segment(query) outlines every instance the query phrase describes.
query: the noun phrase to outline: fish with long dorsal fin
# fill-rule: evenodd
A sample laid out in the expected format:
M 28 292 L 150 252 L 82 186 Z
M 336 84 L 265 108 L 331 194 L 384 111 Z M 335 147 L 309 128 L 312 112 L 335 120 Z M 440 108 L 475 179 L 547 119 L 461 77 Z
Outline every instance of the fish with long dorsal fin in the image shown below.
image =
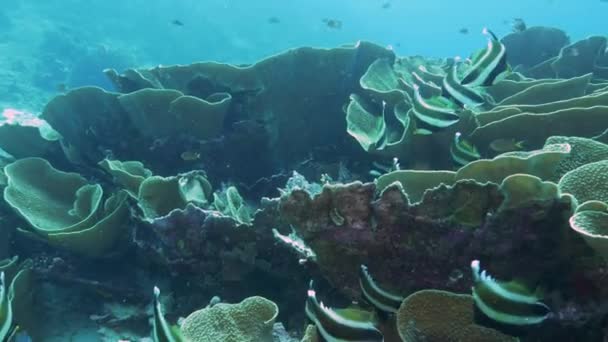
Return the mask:
M 539 324 L 546 320 L 550 315 L 551 311 L 549 307 L 541 302 L 538 294 L 531 291 L 520 282 L 501 282 L 497 281 L 484 270 L 481 270 L 479 260 L 472 260 L 471 265 L 473 282 L 472 293 L 476 307 L 483 315 L 495 323 L 490 326 L 509 334 L 519 334 L 523 328 Z
M 317 299 L 312 280 L 307 293 L 307 298 L 305 306 L 305 311 L 309 320 L 314 323 L 319 334 L 328 342 L 383 342 L 384 338 L 381 332 L 376 328 L 372 322 L 364 322 L 352 320 L 339 315 L 331 309 L 327 307 Z
M 396 313 L 404 299 L 404 297 L 391 293 L 378 286 L 370 274 L 366 265 L 360 265 L 359 282 L 363 298 L 373 306 L 377 310 L 388 314 L 392 314 Z
M 501 43 L 495 34 L 486 28 L 484 28 L 483 33 L 484 35 L 488 36 L 488 43 L 486 48 L 473 58 L 472 65 L 471 67 L 462 79 L 462 84 L 472 87 L 483 86 L 489 86 L 493 84 L 498 75 L 504 72 L 508 69 L 505 45 Z
M 178 327 L 173 327 L 165 320 L 162 305 L 160 302 L 160 289 L 155 286 L 154 289 L 153 312 L 154 313 L 153 326 L 153 331 L 152 335 L 154 342 L 179 342 L 183 341 L 180 333 Z
M 461 132 L 455 132 L 454 139 L 450 148 L 450 153 L 453 160 L 456 166 L 460 167 L 465 165 L 473 161 L 480 159 L 481 156 L 475 146 L 468 141 L 462 138 Z
M 428 134 L 445 129 L 457 123 L 460 118 L 456 111 L 456 105 L 446 98 L 438 96 L 428 100 L 423 98 L 418 85 L 413 84 L 414 92 L 414 97 L 412 105 L 412 111 L 414 116 L 418 134 Z
M 450 67 L 450 68 L 443 80 L 442 89 L 442 94 L 446 97 L 453 99 L 459 106 L 474 110 L 483 105 L 485 102 L 484 98 L 474 89 L 468 86 L 462 84 L 457 75 L 460 58 L 455 56 L 454 62 Z

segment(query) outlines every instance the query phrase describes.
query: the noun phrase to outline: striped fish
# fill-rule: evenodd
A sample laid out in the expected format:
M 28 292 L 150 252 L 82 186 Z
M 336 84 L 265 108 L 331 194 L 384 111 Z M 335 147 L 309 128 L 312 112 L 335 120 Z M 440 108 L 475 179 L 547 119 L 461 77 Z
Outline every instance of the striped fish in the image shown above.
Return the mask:
M 472 87 L 481 86 L 491 86 L 498 75 L 507 70 L 506 47 L 498 39 L 495 34 L 486 28 L 485 27 L 482 34 L 489 36 L 487 48 L 483 50 L 481 54 L 474 59 L 471 68 L 462 80 L 462 84 Z
M 153 331 L 152 336 L 154 342 L 179 342 L 183 340 L 180 335 L 178 328 L 173 327 L 165 320 L 163 312 L 162 305 L 160 302 L 160 292 L 159 288 L 155 286 L 154 289 L 154 295 L 153 310 L 154 314 L 153 325 Z
M 331 309 L 325 306 L 317 300 L 312 281 L 311 281 L 306 300 L 305 311 L 308 318 L 315 324 L 320 335 L 328 342 L 380 342 L 384 341 L 382 333 L 370 322 L 361 322 L 348 319 L 341 316 L 336 313 Z
M 450 152 L 452 159 L 457 166 L 463 166 L 473 161 L 480 159 L 480 155 L 475 146 L 466 140 L 462 139 L 462 136 L 460 132 L 456 132 L 454 138 L 453 142 L 450 148 Z
M 498 323 L 507 326 L 515 326 L 519 327 L 539 324 L 549 317 L 550 313 L 550 308 L 540 302 L 538 297 L 526 289 L 521 285 L 513 282 L 505 283 L 499 283 L 484 271 L 480 270 L 480 264 L 478 260 L 474 260 L 471 264 L 474 284 L 472 288 L 472 293 L 476 306 L 485 316 Z
M 389 314 L 393 314 L 397 312 L 404 299 L 405 298 L 388 292 L 377 285 L 369 273 L 367 266 L 361 265 L 360 269 L 359 282 L 363 298 L 377 309 L 378 311 Z
M 425 100 L 421 95 L 419 85 L 413 84 L 414 96 L 412 108 L 417 128 L 417 133 L 422 134 L 430 134 L 447 128 L 455 124 L 459 121 L 459 116 L 456 112 L 454 104 L 446 98 L 440 97 L 435 97 L 429 100 Z
M 411 73 L 412 75 L 412 83 L 418 86 L 420 90 L 421 95 L 426 98 L 432 97 L 433 96 L 437 96 L 441 95 L 442 91 L 441 87 L 437 86 L 434 82 L 425 80 L 415 71 Z
M 13 317 L 12 308 L 8 293 L 8 289 L 5 283 L 5 273 L 0 271 L 0 318 L 2 318 L 0 321 L 0 341 L 5 341 L 6 338 L 10 336 L 13 330 Z
M 442 83 L 443 95 L 454 100 L 459 106 L 469 109 L 474 109 L 484 104 L 485 102 L 484 98 L 476 91 L 470 87 L 462 84 L 458 79 L 457 71 L 458 69 L 458 59 L 451 65 L 451 67 Z

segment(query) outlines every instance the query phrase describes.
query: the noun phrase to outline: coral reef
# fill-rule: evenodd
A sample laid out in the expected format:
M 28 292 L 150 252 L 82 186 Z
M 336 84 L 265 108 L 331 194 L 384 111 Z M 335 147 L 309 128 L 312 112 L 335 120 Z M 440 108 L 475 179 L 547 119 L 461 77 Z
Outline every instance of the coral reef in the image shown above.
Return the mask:
M 391 50 L 366 42 L 329 49 L 297 48 L 245 66 L 207 62 L 185 65 L 105 71 L 117 92 L 90 86 L 73 89 L 51 99 L 39 117 L 14 110 L 3 114 L 0 131 L 3 200 L 0 209 L 0 340 L 14 333 L 67 339 L 71 329 L 108 340 L 152 338 L 167 341 L 297 341 L 317 341 L 320 337 L 364 334 L 388 341 L 553 341 L 563 335 L 582 340 L 601 340 L 608 296 L 608 182 L 608 60 L 605 37 L 594 36 L 574 43 L 558 29 L 533 27 L 500 40 L 487 30 L 488 44 L 468 60 L 398 56 Z M 510 307 L 548 310 L 541 314 L 515 316 Z M 32 293 L 46 305 L 28 305 Z M 47 310 L 55 318 L 35 323 Z M 56 323 L 65 314 L 69 323 Z M 315 324 L 306 328 L 306 316 Z

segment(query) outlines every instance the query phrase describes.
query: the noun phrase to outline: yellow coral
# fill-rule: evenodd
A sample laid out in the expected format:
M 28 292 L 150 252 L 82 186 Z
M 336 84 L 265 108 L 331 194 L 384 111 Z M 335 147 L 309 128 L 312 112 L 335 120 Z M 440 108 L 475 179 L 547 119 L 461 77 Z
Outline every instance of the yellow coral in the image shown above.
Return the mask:
M 195 342 L 212 341 L 235 342 L 268 342 L 272 341 L 272 331 L 274 322 L 278 314 L 278 306 L 273 302 L 263 297 L 255 296 L 244 299 L 241 303 L 235 304 L 226 304 L 222 303 L 196 311 L 189 315 L 184 321 L 181 330 L 183 337 L 188 341 Z
M 404 341 L 420 339 L 430 342 L 468 341 L 473 342 L 478 341 L 488 342 L 517 341 L 518 339 L 501 333 L 495 330 L 476 325 L 474 321 L 474 305 L 472 296 L 437 290 L 421 290 L 407 297 L 403 302 L 397 313 L 397 328 L 401 337 Z

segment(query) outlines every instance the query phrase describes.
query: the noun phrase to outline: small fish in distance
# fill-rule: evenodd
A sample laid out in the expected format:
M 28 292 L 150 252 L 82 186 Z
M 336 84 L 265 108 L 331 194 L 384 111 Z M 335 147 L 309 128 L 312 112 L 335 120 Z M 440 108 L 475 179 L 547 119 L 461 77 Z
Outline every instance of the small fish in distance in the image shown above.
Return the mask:
M 465 27 L 462 28 L 457 31 L 461 34 L 465 34 L 465 35 L 469 33 L 469 29 Z
M 271 24 L 277 24 L 281 22 L 279 18 L 274 16 L 267 18 L 267 22 Z
M 512 24 L 512 31 L 516 33 L 525 31 L 527 29 L 527 25 L 526 24 L 522 18 L 514 18 Z
M 515 151 L 519 151 L 525 149 L 525 141 L 518 141 L 512 138 L 500 138 L 495 140 L 490 143 L 490 148 L 494 151 L 500 153 L 510 152 Z
M 192 151 L 184 151 L 186 152 L 182 152 L 180 156 L 182 160 L 187 161 L 194 161 L 200 159 L 200 153 Z
M 332 19 L 324 18 L 322 21 L 330 28 L 339 30 L 340 29 L 342 28 L 342 21 L 336 19 Z
M 175 19 L 171 21 L 171 25 L 172 24 L 176 26 L 184 26 L 184 23 L 181 21 L 177 19 Z

